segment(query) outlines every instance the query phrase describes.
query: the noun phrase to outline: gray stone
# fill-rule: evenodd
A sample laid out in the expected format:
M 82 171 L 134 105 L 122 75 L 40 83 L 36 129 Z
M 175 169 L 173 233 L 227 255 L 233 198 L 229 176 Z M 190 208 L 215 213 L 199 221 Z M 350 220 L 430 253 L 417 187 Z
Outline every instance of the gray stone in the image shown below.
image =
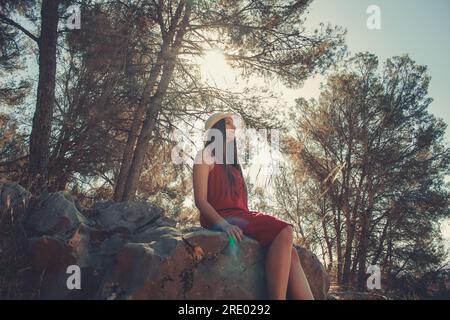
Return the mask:
M 161 217 L 163 213 L 163 209 L 150 203 L 132 201 L 128 202 L 121 202 L 112 204 L 99 209 L 99 214 L 97 221 L 102 229 L 112 229 L 122 227 L 127 229 L 132 232 L 139 228 L 142 228 L 147 225 L 154 223 L 157 219 Z
M 17 183 L 8 183 L 0 186 L 0 208 L 10 213 L 12 219 L 14 219 L 18 222 L 22 222 L 26 217 L 26 209 L 28 206 L 30 200 L 31 194 L 22 187 Z
M 42 202 L 41 206 L 38 210 L 31 213 L 26 222 L 27 225 L 31 230 L 40 234 L 52 235 L 59 234 L 63 234 L 69 231 L 72 231 L 82 223 L 89 225 L 89 220 L 81 214 L 75 206 L 74 199 L 71 195 L 63 191 L 52 193 Z
M 89 219 L 79 212 L 71 195 L 65 192 L 55 192 L 44 199 L 38 209 L 30 214 L 25 223 L 35 232 L 34 237 L 28 239 L 30 265 L 28 286 L 35 293 L 32 298 L 45 299 L 227 299 L 237 300 L 266 299 L 265 250 L 254 240 L 248 237 L 235 244 L 229 242 L 225 233 L 197 227 L 192 227 L 181 230 L 175 227 L 176 222 L 163 216 L 163 211 L 160 207 L 144 202 L 98 203 L 87 210 L 93 215 Z M 330 284 L 328 276 L 318 258 L 307 249 L 296 247 L 315 299 L 326 299 Z M 0 190 L 2 204 L 28 202 L 29 194 L 18 185 L 4 185 Z M 68 290 L 66 285 L 68 265 L 77 264 L 82 269 L 82 290 Z

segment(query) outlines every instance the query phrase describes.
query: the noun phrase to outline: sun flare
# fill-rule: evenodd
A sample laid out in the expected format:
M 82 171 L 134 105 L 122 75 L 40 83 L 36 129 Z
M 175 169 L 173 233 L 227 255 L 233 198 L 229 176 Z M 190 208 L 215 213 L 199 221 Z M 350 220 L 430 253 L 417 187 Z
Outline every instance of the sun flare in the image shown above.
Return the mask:
M 227 62 L 223 53 L 220 49 L 210 49 L 206 50 L 200 61 L 200 65 L 202 77 L 205 82 L 211 82 L 216 84 L 220 86 L 225 86 L 230 85 L 234 75 L 233 69 L 231 67 Z

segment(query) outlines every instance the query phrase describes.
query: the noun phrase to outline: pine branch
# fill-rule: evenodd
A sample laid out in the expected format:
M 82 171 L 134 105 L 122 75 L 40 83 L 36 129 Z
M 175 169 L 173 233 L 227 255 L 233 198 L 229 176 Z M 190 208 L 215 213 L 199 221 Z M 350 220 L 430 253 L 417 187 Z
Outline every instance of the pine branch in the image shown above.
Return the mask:
M 11 19 L 0 13 L 0 20 L 7 24 L 16 28 L 23 32 L 26 35 L 36 42 L 39 46 L 40 42 L 40 39 L 34 35 L 29 31 L 18 23 Z

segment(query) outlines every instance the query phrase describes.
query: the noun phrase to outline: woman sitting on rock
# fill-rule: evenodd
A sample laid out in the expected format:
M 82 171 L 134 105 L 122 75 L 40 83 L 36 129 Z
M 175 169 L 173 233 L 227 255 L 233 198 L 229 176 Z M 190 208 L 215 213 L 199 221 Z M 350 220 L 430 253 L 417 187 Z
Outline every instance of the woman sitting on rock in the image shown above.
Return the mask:
M 236 127 L 233 121 L 234 113 L 224 113 L 220 112 L 212 115 L 205 124 L 205 129 L 209 136 L 213 135 L 215 139 L 208 139 L 203 150 L 198 153 L 194 162 L 193 175 L 193 180 L 195 203 L 200 212 L 200 224 L 207 229 L 222 230 L 233 240 L 241 241 L 244 234 L 258 241 L 262 247 L 268 248 L 266 262 L 267 287 L 269 299 L 286 299 L 287 295 L 293 299 L 314 299 L 296 250 L 293 246 L 293 230 L 291 224 L 262 212 L 248 210 L 247 188 L 243 177 L 241 165 L 237 161 L 237 155 L 236 140 L 234 134 Z M 213 141 L 222 142 L 223 148 L 211 148 Z M 227 155 L 227 151 L 234 153 L 233 157 Z

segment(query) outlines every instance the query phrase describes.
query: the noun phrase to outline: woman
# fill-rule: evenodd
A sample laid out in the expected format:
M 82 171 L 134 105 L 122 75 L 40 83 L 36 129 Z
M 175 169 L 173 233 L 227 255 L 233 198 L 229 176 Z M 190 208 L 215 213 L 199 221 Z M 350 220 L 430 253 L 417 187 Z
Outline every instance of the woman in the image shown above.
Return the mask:
M 197 154 L 194 165 L 193 174 L 193 180 L 195 203 L 200 212 L 200 222 L 203 227 L 210 229 L 221 230 L 234 240 L 241 241 L 244 234 L 256 240 L 264 247 L 268 249 L 266 261 L 267 286 L 269 299 L 283 300 L 288 296 L 293 299 L 314 299 L 299 259 L 297 252 L 293 246 L 293 232 L 292 225 L 284 221 L 262 212 L 248 210 L 247 188 L 243 176 L 241 166 L 237 161 L 236 140 L 234 134 L 236 127 L 233 122 L 232 113 L 224 113 L 220 112 L 212 115 L 205 124 L 205 130 L 209 133 L 220 133 L 212 140 L 208 139 L 204 149 Z M 223 149 L 217 149 L 217 143 L 213 150 L 212 144 L 217 137 L 221 138 L 215 143 L 223 142 Z M 216 131 L 208 129 L 217 129 Z M 229 159 L 233 159 L 230 163 Z

